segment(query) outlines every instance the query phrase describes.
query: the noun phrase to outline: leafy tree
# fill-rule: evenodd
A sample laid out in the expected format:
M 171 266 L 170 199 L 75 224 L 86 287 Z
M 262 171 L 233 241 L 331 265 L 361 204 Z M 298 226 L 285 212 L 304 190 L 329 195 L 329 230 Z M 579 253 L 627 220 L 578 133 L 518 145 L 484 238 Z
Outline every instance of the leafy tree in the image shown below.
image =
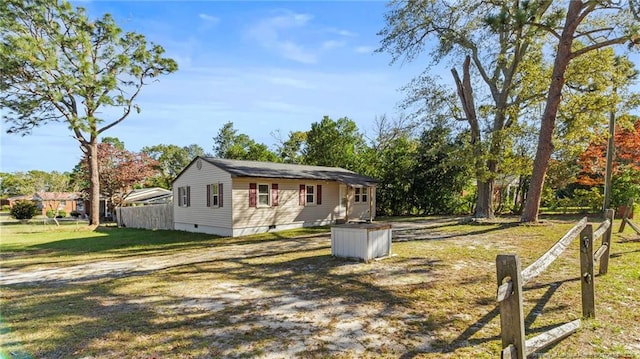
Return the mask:
M 301 131 L 293 131 L 289 132 L 289 136 L 285 141 L 281 137 L 279 131 L 274 134 L 272 134 L 278 142 L 276 146 L 276 153 L 281 160 L 286 163 L 302 163 L 304 160 L 303 154 L 306 143 L 307 136 L 307 132 Z
M 417 142 L 412 134 L 412 127 L 406 124 L 403 117 L 390 121 L 385 115 L 376 120 L 377 135 L 370 150 L 372 154 L 369 160 L 373 165 L 371 170 L 368 174 L 379 180 L 379 185 L 376 190 L 376 197 L 377 213 L 381 215 L 396 215 L 411 214 L 415 203 L 412 191 L 412 178 L 417 162 Z
M 640 118 L 634 117 L 635 123 L 629 128 L 617 127 L 614 137 L 615 153 L 615 159 L 613 163 L 612 202 L 614 206 L 624 205 L 629 198 L 634 198 L 640 194 Z M 607 138 L 603 136 L 590 143 L 588 147 L 580 156 L 578 163 L 581 169 L 577 182 L 582 185 L 591 186 L 599 186 L 603 184 L 606 164 Z
M 193 158 L 205 155 L 204 150 L 197 144 L 182 147 L 175 145 L 167 145 L 161 144 L 142 148 L 141 152 L 145 154 L 158 162 L 159 174 L 149 180 L 150 185 L 170 189 L 172 180 L 188 165 Z
M 226 122 L 219 131 L 217 136 L 213 138 L 214 142 L 213 151 L 214 149 L 214 155 L 220 158 L 244 160 L 248 160 L 274 162 L 278 162 L 278 156 L 268 149 L 266 145 L 254 141 L 247 134 L 238 134 L 238 130 L 233 127 L 233 122 Z
M 41 191 L 60 192 L 73 191 L 77 190 L 71 183 L 71 174 L 66 172 L 62 173 L 56 171 L 48 172 L 37 170 L 32 170 L 27 172 L 4 173 L 0 173 L 0 188 L 3 196 L 28 195 Z
M 638 31 L 638 15 L 635 1 L 617 3 L 609 1 L 565 1 L 554 4 L 557 8 L 551 7 L 556 14 L 563 15 L 564 21 L 560 28 L 539 23 L 534 18 L 532 23 L 547 31 L 549 35 L 557 40 L 557 45 L 551 79 L 547 94 L 546 102 L 542 116 L 537 149 L 533 165 L 533 172 L 525 206 L 521 219 L 524 222 L 537 222 L 544 181 L 553 150 L 553 137 L 556 124 L 556 118 L 561 101 L 567 68 L 571 61 L 587 53 L 611 46 L 628 43 L 632 46 L 637 44 L 640 39 Z M 560 7 L 566 6 L 566 11 Z
M 397 0 L 392 2 L 391 9 L 385 16 L 387 26 L 378 34 L 383 37 L 380 51 L 391 52 L 394 61 L 403 58 L 412 61 L 426 49 L 433 53 L 432 64 L 437 64 L 447 57 L 462 63 L 462 77 L 454 67 L 452 71 L 463 115 L 458 119 L 467 122 L 470 130 L 469 141 L 474 151 L 475 171 L 478 192 L 475 217 L 492 217 L 494 213 L 493 197 L 495 180 L 498 173 L 507 129 L 515 123 L 521 110 L 539 99 L 536 86 L 531 86 L 531 82 L 538 79 L 534 76 L 526 76 L 537 71 L 522 71 L 525 62 L 530 67 L 540 66 L 541 58 L 541 48 L 537 34 L 540 30 L 528 22 L 532 20 L 552 23 L 553 18 L 544 14 L 552 2 L 527 2 L 500 1 L 484 2 L 470 1 L 422 0 L 409 2 Z M 410 94 L 408 103 L 424 101 L 432 106 L 423 110 L 430 111 L 440 105 L 431 99 L 434 95 L 447 96 L 434 91 L 437 76 L 429 75 L 429 68 L 408 87 Z M 434 50 L 429 47 L 429 39 L 437 41 L 438 45 Z M 490 102 L 478 103 L 483 97 L 489 98 Z
M 19 201 L 13 205 L 10 211 L 10 216 L 16 219 L 21 220 L 28 220 L 32 218 L 39 213 L 37 206 L 34 202 L 30 201 Z
M 460 208 L 463 191 L 469 183 L 471 172 L 471 162 L 466 160 L 469 156 L 465 153 L 464 136 L 453 137 L 451 129 L 443 124 L 438 124 L 433 127 L 424 131 L 421 136 L 417 150 L 417 165 L 414 171 L 412 190 L 416 203 L 417 209 L 424 214 L 448 214 L 457 212 Z
M 307 134 L 306 146 L 303 151 L 304 159 L 305 164 L 324 166 L 335 166 L 358 172 L 366 172 L 360 171 L 363 166 L 364 156 L 366 152 L 366 144 L 362 135 L 359 131 L 355 122 L 346 117 L 340 118 L 336 121 L 332 120 L 328 116 L 324 116 L 321 121 L 312 123 L 310 131 Z
M 121 204 L 124 197 L 129 191 L 137 186 L 141 186 L 147 178 L 154 176 L 157 172 L 158 162 L 143 153 L 136 153 L 127 151 L 126 149 L 117 147 L 110 143 L 102 143 L 98 145 L 99 178 L 100 182 L 101 194 L 109 199 L 109 203 L 112 208 Z M 86 166 L 87 161 L 82 162 L 85 175 L 88 177 L 89 172 Z
M 69 2 L 57 0 L 6 0 L 0 8 L 0 62 L 2 77 L 0 84 L 0 105 L 5 109 L 3 118 L 9 124 L 8 133 L 30 134 L 33 128 L 52 122 L 66 122 L 85 155 L 89 172 L 91 212 L 90 223 L 99 224 L 99 200 L 100 190 L 98 166 L 98 138 L 102 133 L 123 121 L 133 109 L 139 110 L 135 100 L 142 88 L 150 80 L 177 70 L 177 64 L 171 59 L 162 57 L 164 50 L 160 45 L 148 44 L 143 35 L 131 32 L 123 33 L 108 13 L 97 20 L 90 20 L 82 7 L 73 8 Z M 111 119 L 103 117 L 108 107 L 120 108 L 120 114 Z

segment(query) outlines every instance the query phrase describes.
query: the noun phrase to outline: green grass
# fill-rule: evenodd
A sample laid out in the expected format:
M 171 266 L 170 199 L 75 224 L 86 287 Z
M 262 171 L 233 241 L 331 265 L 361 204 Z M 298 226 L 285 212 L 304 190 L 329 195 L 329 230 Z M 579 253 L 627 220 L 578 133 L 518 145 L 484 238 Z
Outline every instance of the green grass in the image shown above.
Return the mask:
M 249 357 L 267 355 L 276 347 L 295 344 L 300 337 L 311 340 L 298 355 L 313 358 L 336 357 L 462 357 L 495 358 L 500 350 L 499 318 L 495 301 L 495 255 L 516 252 L 526 268 L 566 232 L 581 216 L 545 217 L 542 225 L 519 225 L 515 216 L 487 223 L 452 224 L 444 221 L 427 226 L 432 239 L 393 243 L 392 258 L 370 263 L 354 263 L 330 256 L 329 239 L 310 246 L 307 242 L 329 234 L 327 228 L 307 229 L 236 238 L 228 238 L 174 231 L 150 231 L 109 227 L 92 232 L 70 224 L 62 226 L 13 225 L 1 226 L 2 270 L 30 270 L 36 268 L 67 268 L 78 264 L 169 256 L 186 259 L 160 270 L 64 282 L 48 281 L 3 286 L 0 296 L 4 326 L 0 338 L 4 352 L 28 353 L 34 357 L 170 357 L 174 358 Z M 640 356 L 640 238 L 628 231 L 614 235 L 609 274 L 596 278 L 596 319 L 584 321 L 582 330 L 544 352 L 550 356 L 583 355 Z M 526 286 L 524 296 L 527 337 L 531 337 L 554 326 L 580 317 L 579 246 L 575 240 L 565 254 L 544 273 Z M 361 338 L 368 352 L 336 351 L 332 341 L 319 339 L 329 331 L 357 317 L 363 318 L 367 331 L 386 334 L 384 338 L 403 345 L 399 347 L 375 345 L 369 338 Z M 189 256 L 210 251 L 215 259 L 188 261 Z M 313 322 L 313 313 L 326 313 L 325 321 Z M 291 308 L 279 302 L 284 298 L 296 298 Z M 268 326 L 264 320 L 276 320 L 286 327 Z M 372 328 L 383 321 L 387 325 L 381 329 Z M 426 340 L 431 344 L 426 347 L 417 345 Z M 317 303 L 309 309 L 304 303 Z M 425 219 L 413 218 L 415 224 Z

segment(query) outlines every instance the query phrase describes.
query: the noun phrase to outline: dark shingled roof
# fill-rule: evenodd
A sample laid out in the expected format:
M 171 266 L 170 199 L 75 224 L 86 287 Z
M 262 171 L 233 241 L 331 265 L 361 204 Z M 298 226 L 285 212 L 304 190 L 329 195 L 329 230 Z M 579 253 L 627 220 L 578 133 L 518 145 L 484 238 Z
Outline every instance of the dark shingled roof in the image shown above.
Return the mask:
M 313 166 L 292 164 L 237 160 L 233 160 L 210 157 L 202 157 L 202 159 L 218 167 L 236 177 L 250 177 L 273 178 L 298 179 L 323 180 L 336 181 L 350 185 L 363 186 L 373 186 L 378 182 L 376 179 L 366 176 L 338 167 L 333 167 Z

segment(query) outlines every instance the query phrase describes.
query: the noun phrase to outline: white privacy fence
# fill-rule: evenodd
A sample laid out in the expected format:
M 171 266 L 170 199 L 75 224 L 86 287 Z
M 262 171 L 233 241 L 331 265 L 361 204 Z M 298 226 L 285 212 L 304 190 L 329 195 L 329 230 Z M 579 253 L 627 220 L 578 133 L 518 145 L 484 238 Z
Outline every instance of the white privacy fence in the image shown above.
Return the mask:
M 169 204 L 163 204 L 129 207 L 120 207 L 116 209 L 118 227 L 139 228 L 150 229 L 154 230 L 159 229 L 166 230 L 170 230 L 174 229 L 173 206 L 170 202 Z

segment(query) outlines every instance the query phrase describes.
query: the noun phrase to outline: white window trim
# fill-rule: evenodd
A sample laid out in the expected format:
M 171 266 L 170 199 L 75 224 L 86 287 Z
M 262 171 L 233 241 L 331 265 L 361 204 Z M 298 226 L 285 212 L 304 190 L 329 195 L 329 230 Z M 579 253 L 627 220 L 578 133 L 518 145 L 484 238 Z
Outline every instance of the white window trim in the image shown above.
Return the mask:
M 369 200 L 369 187 L 364 187 L 362 188 L 361 199 L 361 203 L 367 203 Z
M 256 188 L 256 207 L 259 208 L 266 208 L 271 207 L 272 200 L 271 197 L 271 187 L 269 184 L 265 183 L 257 183 Z M 267 193 L 266 193 L 268 203 L 264 204 L 260 203 L 260 199 L 261 195 L 260 190 L 260 186 L 267 186 Z M 261 194 L 263 196 L 266 194 Z
M 210 186 L 210 194 L 211 198 L 209 199 L 210 203 L 210 207 L 215 208 L 219 208 L 219 183 L 211 183 Z M 214 203 L 214 198 L 216 198 L 217 203 Z
M 362 192 L 360 187 L 355 187 L 354 190 L 354 203 L 361 203 L 361 198 Z
M 317 206 L 317 185 L 313 184 L 305 184 L 305 206 Z M 313 191 L 312 195 L 314 200 L 310 202 L 308 199 L 309 194 L 308 189 L 309 187 L 313 187 Z

